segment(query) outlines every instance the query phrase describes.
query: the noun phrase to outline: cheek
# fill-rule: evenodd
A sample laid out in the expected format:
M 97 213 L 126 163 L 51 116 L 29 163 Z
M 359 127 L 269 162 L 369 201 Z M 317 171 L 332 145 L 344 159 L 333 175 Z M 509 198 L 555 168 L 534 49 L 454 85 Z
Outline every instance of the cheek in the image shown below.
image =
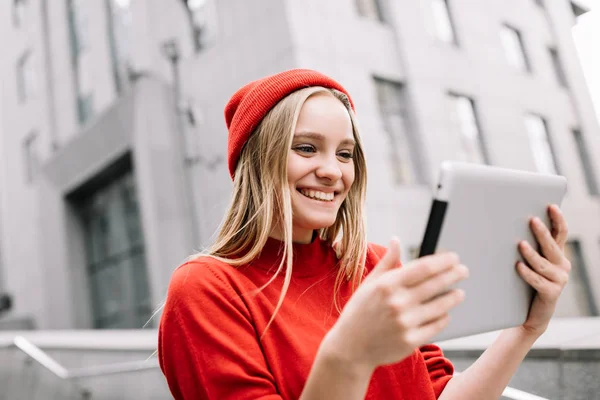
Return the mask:
M 306 173 L 307 165 L 307 159 L 296 154 L 292 152 L 289 156 L 288 160 L 287 171 L 287 175 L 288 181 L 290 185 L 294 185 L 296 181 L 303 177 Z
M 348 191 L 354 182 L 355 178 L 355 170 L 354 165 L 353 163 L 349 163 L 345 168 L 343 171 L 343 177 L 342 177 L 346 191 Z

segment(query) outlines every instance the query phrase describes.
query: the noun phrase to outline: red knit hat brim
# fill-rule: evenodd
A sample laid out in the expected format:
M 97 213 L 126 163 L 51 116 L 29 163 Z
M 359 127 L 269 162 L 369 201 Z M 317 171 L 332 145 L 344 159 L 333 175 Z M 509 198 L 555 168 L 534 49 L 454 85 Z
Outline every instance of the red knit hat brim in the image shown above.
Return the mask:
M 308 87 L 319 86 L 338 90 L 347 96 L 353 109 L 354 105 L 347 91 L 337 82 L 331 78 L 316 71 L 305 69 L 293 69 L 260 79 L 249 83 L 238 90 L 231 98 L 225 108 L 225 118 L 227 127 L 229 131 L 228 140 L 228 166 L 231 177 L 233 178 L 242 149 L 250 136 L 268 112 L 280 101 L 288 95 L 297 90 Z

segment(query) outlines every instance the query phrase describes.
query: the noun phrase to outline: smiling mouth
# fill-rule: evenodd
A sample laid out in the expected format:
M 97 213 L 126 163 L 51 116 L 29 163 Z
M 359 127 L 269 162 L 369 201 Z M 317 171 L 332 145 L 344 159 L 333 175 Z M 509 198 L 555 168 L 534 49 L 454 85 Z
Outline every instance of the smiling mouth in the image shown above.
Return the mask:
M 327 193 L 318 191 L 302 189 L 298 189 L 296 190 L 304 196 L 310 199 L 325 202 L 333 202 L 333 201 L 335 197 L 335 193 L 331 192 L 332 193 Z

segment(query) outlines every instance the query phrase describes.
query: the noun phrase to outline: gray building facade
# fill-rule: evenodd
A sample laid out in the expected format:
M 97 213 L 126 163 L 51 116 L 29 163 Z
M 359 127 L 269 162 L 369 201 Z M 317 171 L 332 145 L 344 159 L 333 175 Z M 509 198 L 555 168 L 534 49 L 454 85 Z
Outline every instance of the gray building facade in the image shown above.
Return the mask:
M 15 299 L 11 311 L 0 316 L 0 325 L 52 329 L 75 328 L 141 328 L 164 298 L 172 270 L 189 255 L 210 243 L 229 200 L 231 185 L 225 161 L 227 135 L 222 109 L 233 92 L 248 81 L 289 68 L 313 68 L 336 78 L 349 90 L 355 102 L 369 167 L 368 224 L 370 241 L 386 244 L 392 234 L 400 236 L 405 261 L 414 256 L 424 230 L 438 166 L 443 160 L 456 159 L 519 169 L 563 174 L 569 181 L 569 192 L 563 208 L 571 227 L 568 253 L 576 269 L 557 310 L 560 316 L 596 315 L 600 297 L 600 204 L 598 194 L 600 130 L 570 35 L 581 6 L 568 1 L 504 1 L 430 0 L 408 1 L 345 0 L 319 1 L 241 0 L 55 1 L 14 0 L 0 3 L 0 36 L 6 50 L 0 62 L 2 81 L 0 142 L 1 250 L 0 289 Z

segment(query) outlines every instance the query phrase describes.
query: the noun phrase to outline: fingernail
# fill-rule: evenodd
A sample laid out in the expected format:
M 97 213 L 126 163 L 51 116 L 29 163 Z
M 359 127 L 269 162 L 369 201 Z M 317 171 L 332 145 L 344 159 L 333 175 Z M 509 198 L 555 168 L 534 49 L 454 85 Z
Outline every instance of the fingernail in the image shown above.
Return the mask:
M 468 277 L 470 273 L 468 267 L 462 264 L 460 266 L 462 269 L 465 276 L 466 279 Z

